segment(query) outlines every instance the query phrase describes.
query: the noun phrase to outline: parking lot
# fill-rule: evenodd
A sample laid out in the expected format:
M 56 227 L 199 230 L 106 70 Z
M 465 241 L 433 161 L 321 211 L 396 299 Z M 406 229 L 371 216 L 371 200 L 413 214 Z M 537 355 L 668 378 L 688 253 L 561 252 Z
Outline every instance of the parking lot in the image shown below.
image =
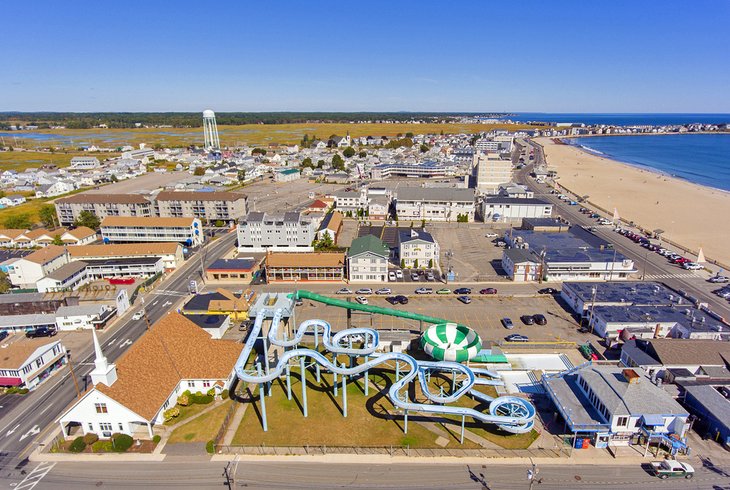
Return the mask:
M 476 282 L 506 280 L 507 279 L 502 270 L 501 263 L 503 248 L 497 246 L 493 243 L 494 237 L 487 238 L 486 234 L 496 234 L 502 237 L 505 230 L 504 225 L 491 226 L 487 224 L 465 223 L 432 223 L 426 226 L 439 244 L 441 267 L 445 273 L 448 269 L 449 263 L 456 275 L 456 282 Z M 450 251 L 452 258 L 447 257 Z

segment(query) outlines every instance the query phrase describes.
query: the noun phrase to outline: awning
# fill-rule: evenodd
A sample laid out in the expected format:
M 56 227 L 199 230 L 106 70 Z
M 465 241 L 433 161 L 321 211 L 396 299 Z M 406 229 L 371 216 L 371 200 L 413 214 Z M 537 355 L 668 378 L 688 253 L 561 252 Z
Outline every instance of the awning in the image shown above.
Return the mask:
M 659 426 L 664 426 L 664 418 L 660 415 L 642 415 L 642 424 L 645 426 L 650 426 L 654 427 Z
M 22 384 L 22 380 L 21 378 L 9 377 L 0 377 L 0 386 L 18 386 Z

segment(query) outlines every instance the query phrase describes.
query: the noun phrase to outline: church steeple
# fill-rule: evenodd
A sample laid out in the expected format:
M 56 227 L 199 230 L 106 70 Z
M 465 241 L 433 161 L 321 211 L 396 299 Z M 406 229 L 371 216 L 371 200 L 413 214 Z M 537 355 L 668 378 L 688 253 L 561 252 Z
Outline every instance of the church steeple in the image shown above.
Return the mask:
M 90 374 L 94 386 L 101 382 L 107 386 L 111 386 L 117 379 L 116 367 L 115 364 L 109 364 L 101 349 L 101 347 L 94 328 L 92 331 L 95 354 L 95 367 Z

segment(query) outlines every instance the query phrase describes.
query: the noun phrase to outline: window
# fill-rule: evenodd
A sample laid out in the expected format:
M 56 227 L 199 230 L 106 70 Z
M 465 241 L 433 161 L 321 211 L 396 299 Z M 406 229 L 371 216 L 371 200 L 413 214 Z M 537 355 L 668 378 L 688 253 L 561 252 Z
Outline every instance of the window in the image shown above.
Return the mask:
M 119 423 L 118 426 L 120 432 L 123 432 L 124 430 L 124 425 L 121 423 Z
M 204 380 L 203 383 L 203 387 L 205 388 L 209 388 L 211 385 L 211 381 L 209 380 Z
M 108 413 L 107 406 L 105 403 L 96 403 L 95 405 L 96 413 Z
M 188 388 L 194 388 L 195 386 L 195 381 L 188 381 L 187 384 Z
M 629 418 L 625 416 L 621 416 L 617 418 L 617 426 L 622 427 L 626 427 L 628 424 Z
M 89 431 L 93 431 L 94 429 L 93 423 L 88 423 L 88 427 Z
M 103 433 L 104 431 L 108 432 L 112 431 L 112 424 L 110 423 L 100 423 L 99 426 L 100 429 Z

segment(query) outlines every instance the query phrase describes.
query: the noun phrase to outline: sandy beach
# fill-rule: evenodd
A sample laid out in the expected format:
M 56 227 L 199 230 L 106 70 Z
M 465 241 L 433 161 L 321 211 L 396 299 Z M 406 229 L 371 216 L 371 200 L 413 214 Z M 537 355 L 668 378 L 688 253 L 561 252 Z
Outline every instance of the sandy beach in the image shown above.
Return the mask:
M 617 209 L 621 218 L 649 230 L 662 229 L 665 237 L 695 251 L 702 247 L 706 257 L 714 259 L 725 264 L 730 264 L 730 248 L 726 245 L 730 237 L 730 193 L 652 172 L 586 152 L 570 145 L 555 144 L 550 138 L 540 138 L 535 141 L 543 145 L 549 169 L 558 171 L 558 183 L 579 195 L 588 195 L 590 201 L 607 210 Z

